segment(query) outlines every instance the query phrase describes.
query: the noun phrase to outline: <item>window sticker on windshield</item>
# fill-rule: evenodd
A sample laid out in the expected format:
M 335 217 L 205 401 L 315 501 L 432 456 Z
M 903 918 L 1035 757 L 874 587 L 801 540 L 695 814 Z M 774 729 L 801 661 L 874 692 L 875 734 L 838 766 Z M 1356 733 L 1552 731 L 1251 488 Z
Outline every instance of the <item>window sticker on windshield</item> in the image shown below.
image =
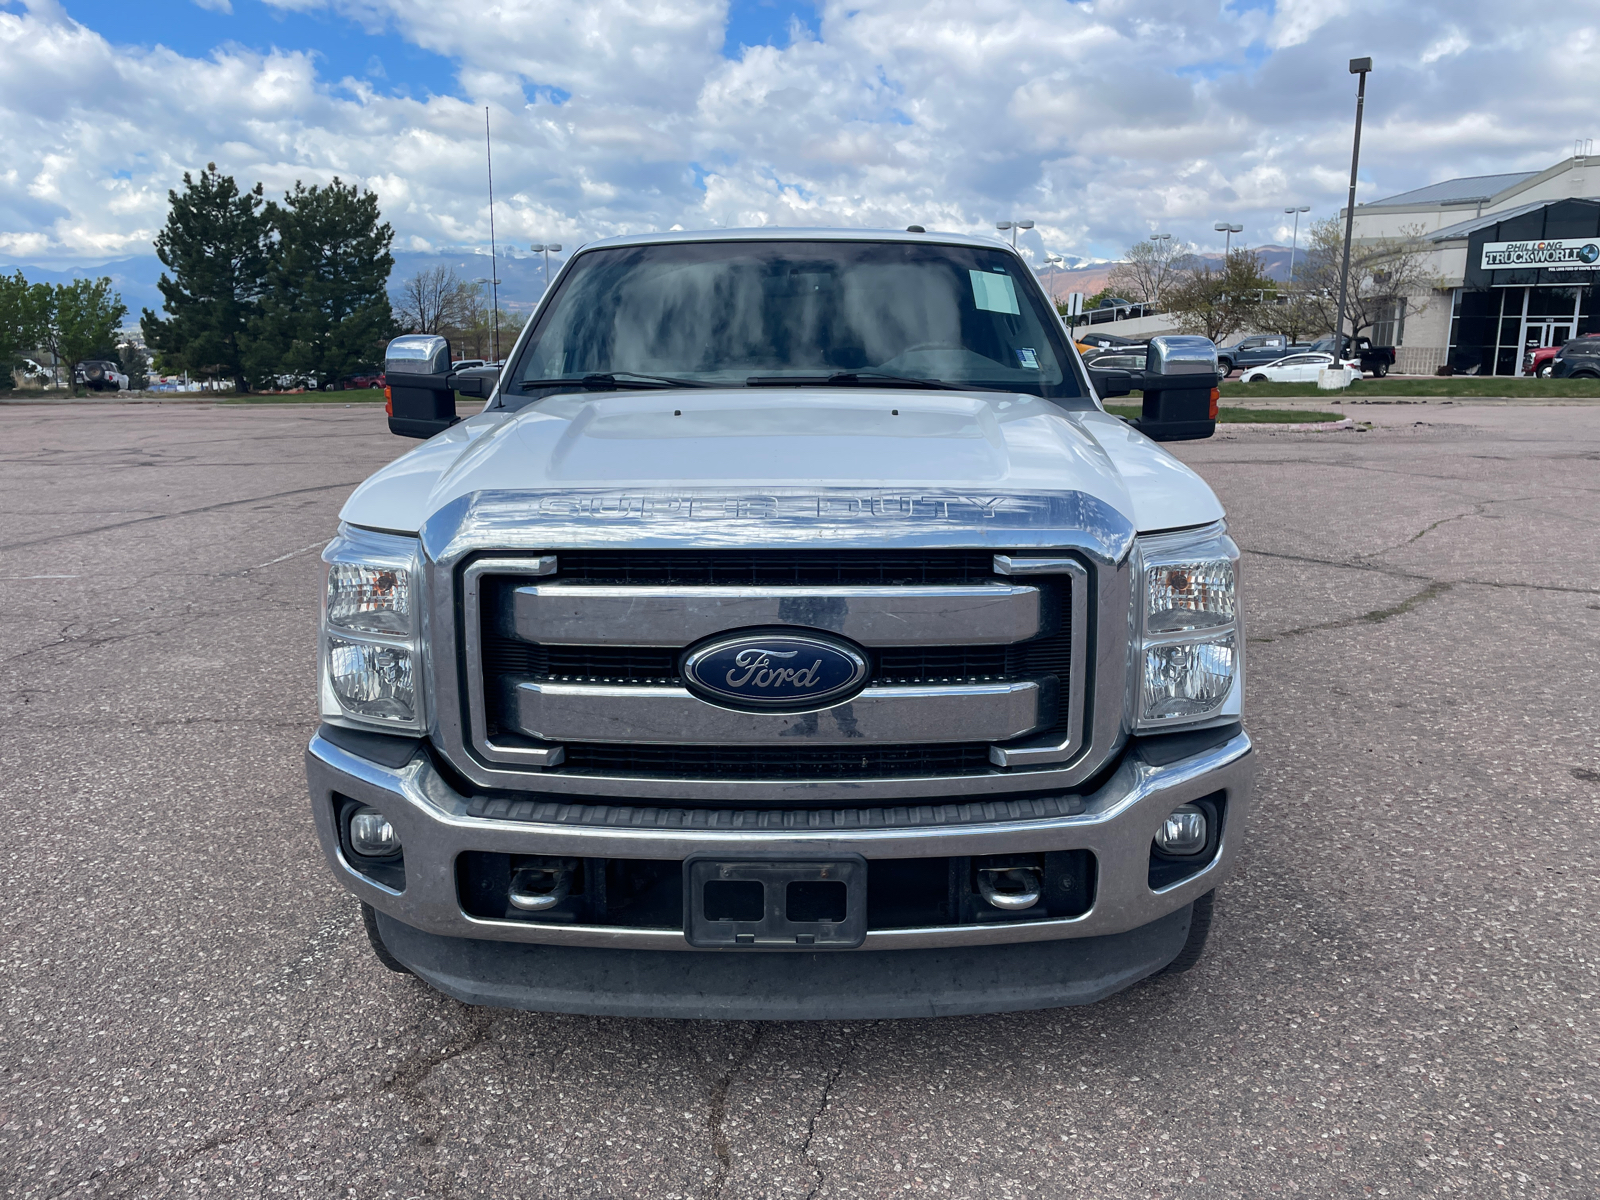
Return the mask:
M 1035 348 L 1016 348 L 1016 355 L 1022 367 L 1038 371 L 1039 365 Z
M 1006 275 L 975 270 L 969 270 L 976 305 L 979 310 L 1021 315 L 1013 280 Z

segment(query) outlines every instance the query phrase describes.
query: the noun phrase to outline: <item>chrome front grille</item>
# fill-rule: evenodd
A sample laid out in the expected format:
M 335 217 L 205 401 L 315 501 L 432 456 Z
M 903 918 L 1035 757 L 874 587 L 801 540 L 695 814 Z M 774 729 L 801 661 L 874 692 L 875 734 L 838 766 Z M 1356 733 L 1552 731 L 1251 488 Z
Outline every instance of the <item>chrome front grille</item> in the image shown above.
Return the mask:
M 876 779 L 1000 773 L 1021 761 L 1056 764 L 1069 760 L 1083 742 L 1088 573 L 1076 560 L 1054 557 L 1040 574 L 1026 568 L 1039 552 L 999 558 L 991 551 L 836 551 L 678 552 L 565 551 L 534 559 L 477 558 L 463 573 L 473 750 L 490 763 L 539 767 L 543 775 L 692 779 Z M 809 713 L 748 713 L 706 702 L 685 689 L 677 667 L 683 649 L 705 637 L 729 630 L 776 626 L 820 630 L 849 638 L 871 656 L 867 689 L 841 705 Z

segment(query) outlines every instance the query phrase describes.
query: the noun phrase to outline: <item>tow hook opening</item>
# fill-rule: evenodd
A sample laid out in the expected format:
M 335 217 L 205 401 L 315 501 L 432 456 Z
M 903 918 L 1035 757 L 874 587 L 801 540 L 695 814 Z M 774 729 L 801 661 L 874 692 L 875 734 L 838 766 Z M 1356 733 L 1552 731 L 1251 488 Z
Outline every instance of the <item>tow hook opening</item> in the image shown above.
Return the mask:
M 507 897 L 512 906 L 522 911 L 541 912 L 555 908 L 570 895 L 574 873 L 577 866 L 576 860 L 550 859 L 520 866 L 512 872 Z
M 980 895 L 993 907 L 1006 911 L 1019 911 L 1031 908 L 1039 902 L 1043 893 L 1042 874 L 1037 868 L 1013 866 L 1005 867 L 978 868 L 977 881 Z

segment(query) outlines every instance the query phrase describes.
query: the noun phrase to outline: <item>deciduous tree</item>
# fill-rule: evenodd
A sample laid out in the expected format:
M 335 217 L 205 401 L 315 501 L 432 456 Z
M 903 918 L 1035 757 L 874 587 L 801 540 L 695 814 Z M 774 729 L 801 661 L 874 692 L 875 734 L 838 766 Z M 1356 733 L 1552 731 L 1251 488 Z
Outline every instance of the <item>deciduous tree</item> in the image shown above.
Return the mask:
M 23 355 L 40 347 L 44 343 L 45 323 L 50 307 L 50 290 L 47 284 L 29 284 L 19 269 L 12 276 L 0 276 L 0 386 L 11 387 L 11 373 Z
M 64 370 L 73 395 L 77 394 L 75 370 L 81 361 L 107 354 L 106 347 L 115 347 L 117 331 L 127 310 L 119 295 L 113 291 L 111 278 L 103 277 L 96 280 L 79 279 L 67 284 L 55 285 L 50 291 L 49 310 L 45 320 L 41 344 L 50 350 Z
M 474 300 L 473 288 L 459 279 L 452 267 L 440 264 L 417 272 L 402 284 L 397 296 L 398 304 L 396 315 L 399 325 L 413 333 L 439 334 L 460 327 L 467 319 Z
M 213 162 L 196 178 L 185 172 L 183 192 L 171 191 L 168 221 L 155 240 L 156 254 L 173 275 L 162 274 L 159 284 L 168 318 L 163 319 L 147 308 L 141 322 L 145 339 L 163 369 L 213 378 L 231 378 L 239 391 L 247 390 L 247 332 L 268 268 L 268 228 L 260 184 L 242 193 L 232 177 L 220 173 Z
M 1430 307 L 1444 281 L 1427 268 L 1430 256 L 1421 225 L 1402 228 L 1400 237 L 1367 239 L 1352 246 L 1345 311 L 1345 331 L 1353 338 L 1394 313 L 1399 302 L 1405 300 L 1408 314 L 1420 313 Z M 1303 265 L 1297 266 L 1295 284 L 1297 301 L 1314 314 L 1317 335 L 1331 334 L 1335 323 L 1343 255 L 1343 226 L 1336 218 L 1330 218 L 1313 224 Z
M 1108 276 L 1108 285 L 1115 293 L 1145 304 L 1161 305 L 1185 264 L 1192 257 L 1194 248 L 1186 242 L 1173 239 L 1159 241 L 1145 240 L 1136 243 L 1129 248 L 1123 261 L 1114 265 Z
M 1276 284 L 1266 276 L 1259 254 L 1242 248 L 1230 251 L 1221 267 L 1216 269 L 1209 260 L 1192 258 L 1187 261 L 1168 290 L 1166 304 L 1185 332 L 1204 336 L 1219 344 L 1245 327 L 1255 325 L 1276 294 Z

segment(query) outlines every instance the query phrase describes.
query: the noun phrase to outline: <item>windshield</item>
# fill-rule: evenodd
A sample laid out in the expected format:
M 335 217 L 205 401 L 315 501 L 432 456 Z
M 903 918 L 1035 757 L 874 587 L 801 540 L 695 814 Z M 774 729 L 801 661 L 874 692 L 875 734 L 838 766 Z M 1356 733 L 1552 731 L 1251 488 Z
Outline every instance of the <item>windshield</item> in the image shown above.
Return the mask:
M 1058 319 L 1015 256 L 997 249 L 896 242 L 720 241 L 601 249 L 578 256 L 562 279 L 502 388 L 502 404 L 515 407 L 556 391 L 618 387 L 926 386 L 1023 392 L 1054 399 L 1084 395 L 1068 358 Z

